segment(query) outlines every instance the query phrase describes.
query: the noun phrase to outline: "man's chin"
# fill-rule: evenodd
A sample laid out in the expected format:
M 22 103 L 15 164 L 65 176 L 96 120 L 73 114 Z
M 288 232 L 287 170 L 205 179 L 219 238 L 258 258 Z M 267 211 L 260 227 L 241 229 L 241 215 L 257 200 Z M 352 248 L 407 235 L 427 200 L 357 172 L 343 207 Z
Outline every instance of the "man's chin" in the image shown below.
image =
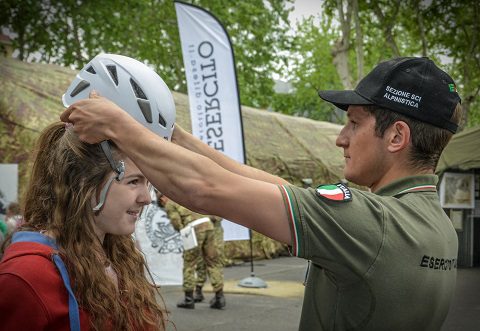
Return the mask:
M 349 172 L 347 168 L 345 168 L 343 172 L 344 176 L 345 179 L 350 182 L 355 182 L 355 178 L 354 175 Z
M 344 178 L 349 182 L 356 184 L 356 185 L 365 186 L 367 185 L 363 180 L 354 174 L 347 172 L 349 171 L 344 171 Z

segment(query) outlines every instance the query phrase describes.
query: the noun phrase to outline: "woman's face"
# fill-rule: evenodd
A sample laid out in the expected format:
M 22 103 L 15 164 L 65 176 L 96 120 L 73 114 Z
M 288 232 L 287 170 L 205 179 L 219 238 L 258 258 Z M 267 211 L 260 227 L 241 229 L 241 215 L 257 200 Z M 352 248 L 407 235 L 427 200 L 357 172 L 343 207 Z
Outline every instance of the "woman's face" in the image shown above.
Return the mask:
M 97 234 L 103 243 L 104 234 L 123 235 L 128 235 L 133 233 L 135 229 L 135 224 L 141 213 L 143 206 L 148 205 L 151 201 L 147 180 L 136 166 L 130 159 L 125 157 L 125 177 L 120 181 L 113 180 L 107 195 L 103 208 L 97 216 L 94 216 L 94 227 Z M 111 176 L 115 176 L 112 172 Z

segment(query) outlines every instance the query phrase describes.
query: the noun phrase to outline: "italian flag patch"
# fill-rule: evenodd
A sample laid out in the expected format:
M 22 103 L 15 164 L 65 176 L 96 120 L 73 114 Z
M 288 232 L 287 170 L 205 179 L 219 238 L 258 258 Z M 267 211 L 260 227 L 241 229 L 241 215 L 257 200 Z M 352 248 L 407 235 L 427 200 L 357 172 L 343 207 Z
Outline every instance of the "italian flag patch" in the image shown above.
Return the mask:
M 342 183 L 336 183 L 338 184 L 321 185 L 316 188 L 316 193 L 319 197 L 324 198 L 328 200 L 339 201 L 347 202 L 352 200 L 352 196 L 351 192 L 347 186 Z

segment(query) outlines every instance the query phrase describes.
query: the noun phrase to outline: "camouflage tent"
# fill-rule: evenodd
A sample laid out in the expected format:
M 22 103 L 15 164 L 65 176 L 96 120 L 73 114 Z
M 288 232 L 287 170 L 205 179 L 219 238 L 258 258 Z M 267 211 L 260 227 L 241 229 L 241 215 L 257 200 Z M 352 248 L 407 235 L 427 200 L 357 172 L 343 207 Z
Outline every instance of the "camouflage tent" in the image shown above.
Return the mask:
M 461 170 L 480 169 L 480 152 L 479 148 L 480 144 L 480 127 L 465 129 L 466 130 L 454 135 L 444 150 L 439 160 L 436 171 L 439 174 L 448 170 L 452 170 L 456 169 Z
M 335 146 L 335 139 L 341 129 L 338 125 L 275 113 L 246 107 L 242 107 L 246 154 L 248 164 L 278 175 L 299 186 L 303 178 L 311 178 L 314 183 L 336 182 L 342 177 L 343 155 L 340 149 Z M 59 115 L 63 109 L 61 96 L 74 77 L 76 72 L 67 68 L 55 65 L 26 63 L 12 59 L 1 58 L 0 63 L 0 128 L 1 132 L 0 145 L 0 163 L 18 163 L 20 171 L 20 192 L 25 185 L 28 166 L 26 162 L 30 150 L 39 132 L 48 124 L 59 119 Z M 255 257 L 268 257 L 280 253 L 282 246 L 257 234 L 254 235 Z M 187 96 L 183 94 L 173 93 L 177 109 L 177 122 L 186 129 L 191 128 Z M 244 257 L 242 252 L 249 252 L 248 241 L 236 245 L 228 243 L 227 256 Z

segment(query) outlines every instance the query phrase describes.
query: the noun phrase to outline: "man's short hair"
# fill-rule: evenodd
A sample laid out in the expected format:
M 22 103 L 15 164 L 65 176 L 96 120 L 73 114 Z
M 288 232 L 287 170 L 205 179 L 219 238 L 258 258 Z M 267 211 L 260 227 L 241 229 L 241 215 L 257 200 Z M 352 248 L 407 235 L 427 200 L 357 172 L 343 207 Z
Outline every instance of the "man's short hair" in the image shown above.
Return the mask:
M 447 129 L 442 129 L 431 124 L 414 119 L 388 109 L 373 105 L 368 105 L 363 108 L 375 117 L 375 134 L 379 137 L 383 137 L 386 130 L 397 121 L 403 121 L 409 126 L 410 130 L 411 146 L 409 162 L 409 166 L 416 169 L 423 170 L 435 169 L 441 154 L 451 138 L 453 133 Z M 461 104 L 458 104 L 450 120 L 453 123 L 458 124 L 460 120 L 462 112 Z

